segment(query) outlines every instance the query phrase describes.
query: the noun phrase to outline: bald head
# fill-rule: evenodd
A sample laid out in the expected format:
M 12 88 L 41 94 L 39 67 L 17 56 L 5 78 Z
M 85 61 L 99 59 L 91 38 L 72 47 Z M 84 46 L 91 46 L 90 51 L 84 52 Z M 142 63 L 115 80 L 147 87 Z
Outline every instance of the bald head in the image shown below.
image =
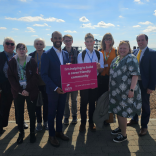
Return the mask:
M 62 34 L 58 31 L 54 31 L 52 34 L 52 39 L 54 35 L 55 34 L 62 36 Z

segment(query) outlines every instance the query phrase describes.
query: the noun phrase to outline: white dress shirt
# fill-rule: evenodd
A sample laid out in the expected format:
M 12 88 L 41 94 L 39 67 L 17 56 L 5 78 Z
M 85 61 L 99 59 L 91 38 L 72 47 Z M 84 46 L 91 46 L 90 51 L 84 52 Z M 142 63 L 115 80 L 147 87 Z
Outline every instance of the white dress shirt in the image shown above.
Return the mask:
M 138 62 L 140 62 L 143 56 L 145 51 L 146 51 L 147 47 L 145 47 L 142 51 L 140 57 L 140 61 Z M 139 50 L 140 52 L 140 49 Z M 138 53 L 139 53 L 139 52 L 138 51 Z M 137 55 L 138 55 L 138 54 L 137 53 Z
M 63 65 L 63 61 L 62 50 L 60 51 L 53 46 L 53 48 L 55 51 L 60 61 L 61 65 Z

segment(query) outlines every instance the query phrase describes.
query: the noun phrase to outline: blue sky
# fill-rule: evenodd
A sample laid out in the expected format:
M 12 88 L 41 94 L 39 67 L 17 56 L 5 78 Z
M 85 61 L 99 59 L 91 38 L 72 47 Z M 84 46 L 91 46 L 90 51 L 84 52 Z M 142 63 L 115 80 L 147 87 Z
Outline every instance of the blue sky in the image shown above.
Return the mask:
M 4 43 L 3 42 L 4 38 L 8 36 L 14 38 L 16 43 L 22 42 L 28 45 L 33 45 L 33 41 L 38 37 L 45 39 L 46 45 L 52 45 L 50 40 L 52 31 L 60 31 L 63 35 L 67 34 L 71 34 L 74 39 L 73 45 L 78 46 L 84 46 L 84 38 L 85 34 L 89 32 L 93 34 L 95 38 L 101 40 L 104 34 L 108 32 L 112 33 L 115 41 L 115 45 L 113 46 L 118 46 L 120 40 L 129 40 L 132 48 L 132 46 L 137 45 L 136 40 L 136 36 L 141 33 L 146 33 L 149 37 L 149 47 L 154 48 L 156 47 L 156 0 L 56 0 L 58 1 L 49 0 L 0 0 L 0 44 Z

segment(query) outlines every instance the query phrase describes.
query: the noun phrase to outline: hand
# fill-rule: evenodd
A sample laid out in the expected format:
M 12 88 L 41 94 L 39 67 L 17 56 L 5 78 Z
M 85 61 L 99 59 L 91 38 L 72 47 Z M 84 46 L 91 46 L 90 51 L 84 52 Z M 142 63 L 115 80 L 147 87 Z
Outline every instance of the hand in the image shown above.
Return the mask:
M 134 96 L 134 92 L 130 91 L 129 90 L 128 97 L 129 98 L 133 98 Z
M 147 94 L 151 94 L 153 91 L 154 90 L 147 89 Z
M 100 63 L 96 63 L 97 70 L 101 69 L 100 68 Z
M 73 63 L 66 63 L 66 65 L 71 65 Z
M 62 89 L 58 87 L 56 91 L 58 94 L 64 94 L 65 93 Z
M 29 92 L 28 92 L 25 90 L 23 90 L 22 93 L 23 96 L 29 96 Z

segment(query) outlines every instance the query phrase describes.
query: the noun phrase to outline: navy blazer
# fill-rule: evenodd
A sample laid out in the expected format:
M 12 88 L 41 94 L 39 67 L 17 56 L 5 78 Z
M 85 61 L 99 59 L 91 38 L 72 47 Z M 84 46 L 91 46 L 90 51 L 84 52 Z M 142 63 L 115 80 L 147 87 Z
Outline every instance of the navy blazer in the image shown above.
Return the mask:
M 141 61 L 139 63 L 141 76 L 142 82 L 144 88 L 147 89 L 155 90 L 156 82 L 156 51 L 153 50 L 147 47 L 146 51 L 145 51 L 143 56 L 142 57 Z M 139 51 L 139 49 L 136 49 L 133 53 L 136 57 Z
M 46 86 L 46 91 L 48 95 L 50 93 L 53 92 L 56 88 L 57 87 L 63 88 L 61 86 L 61 79 L 60 66 L 61 64 L 59 59 L 54 49 L 52 48 L 48 50 L 43 53 L 41 59 L 41 76 L 43 81 L 45 82 Z M 69 63 L 69 61 L 68 52 L 67 52 L 63 50 L 62 49 L 63 63 L 64 64 Z

